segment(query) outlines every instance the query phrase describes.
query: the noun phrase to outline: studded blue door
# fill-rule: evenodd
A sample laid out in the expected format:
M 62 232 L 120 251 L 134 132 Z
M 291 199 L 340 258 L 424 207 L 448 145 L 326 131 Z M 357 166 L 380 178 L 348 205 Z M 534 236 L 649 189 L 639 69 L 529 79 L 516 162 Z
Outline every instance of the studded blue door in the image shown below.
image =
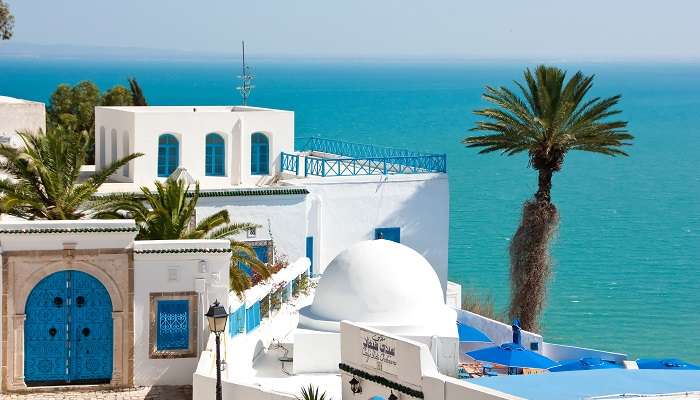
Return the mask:
M 62 271 L 51 275 L 42 280 L 32 291 L 27 301 L 25 328 L 25 381 L 29 386 L 53 384 L 106 383 L 110 381 L 112 376 L 112 307 L 109 295 L 103 285 L 93 277 L 80 271 Z

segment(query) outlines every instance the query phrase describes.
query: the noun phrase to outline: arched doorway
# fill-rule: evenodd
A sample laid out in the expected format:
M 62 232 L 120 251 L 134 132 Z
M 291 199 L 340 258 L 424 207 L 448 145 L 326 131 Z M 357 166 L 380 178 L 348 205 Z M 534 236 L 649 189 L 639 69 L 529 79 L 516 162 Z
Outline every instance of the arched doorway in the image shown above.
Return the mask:
M 109 383 L 112 377 L 113 338 L 112 303 L 109 294 L 103 285 L 93 276 L 79 271 L 70 270 L 53 273 L 41 280 L 32 290 L 27 299 L 25 311 L 25 357 L 24 374 L 26 386 Z

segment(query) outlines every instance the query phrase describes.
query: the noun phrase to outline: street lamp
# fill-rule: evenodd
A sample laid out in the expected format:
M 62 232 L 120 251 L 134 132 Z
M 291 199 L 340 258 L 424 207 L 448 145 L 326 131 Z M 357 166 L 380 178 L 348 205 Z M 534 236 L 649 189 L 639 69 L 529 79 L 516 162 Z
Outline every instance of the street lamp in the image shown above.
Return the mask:
M 360 382 L 353 376 L 349 383 L 351 386 L 351 391 L 353 394 L 357 394 L 362 392 L 362 389 L 360 385 Z
M 221 371 L 220 348 L 220 336 L 225 330 L 228 315 L 224 307 L 217 301 L 216 299 L 205 315 L 208 320 L 209 330 L 215 334 L 216 348 L 216 368 L 217 372 L 216 395 L 216 400 L 222 400 Z

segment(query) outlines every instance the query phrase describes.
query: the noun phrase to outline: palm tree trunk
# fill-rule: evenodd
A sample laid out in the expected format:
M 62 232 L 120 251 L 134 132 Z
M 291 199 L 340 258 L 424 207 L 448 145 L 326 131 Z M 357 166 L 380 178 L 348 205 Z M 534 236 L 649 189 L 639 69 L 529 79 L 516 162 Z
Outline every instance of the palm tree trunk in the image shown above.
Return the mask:
M 547 168 L 543 168 L 538 170 L 538 190 L 535 195 L 535 197 L 538 201 L 542 201 L 547 203 L 551 203 L 551 192 L 552 182 L 553 170 Z
M 549 169 L 539 169 L 538 189 L 534 200 L 528 201 L 524 204 L 521 222 L 511 242 L 510 251 L 511 267 L 510 271 L 511 279 L 511 301 L 509 313 L 510 317 L 520 319 L 522 328 L 529 331 L 540 331 L 539 321 L 546 299 L 547 287 L 551 273 L 551 261 L 549 253 L 549 246 L 558 224 L 558 213 L 556 208 L 551 202 L 551 182 L 553 171 Z

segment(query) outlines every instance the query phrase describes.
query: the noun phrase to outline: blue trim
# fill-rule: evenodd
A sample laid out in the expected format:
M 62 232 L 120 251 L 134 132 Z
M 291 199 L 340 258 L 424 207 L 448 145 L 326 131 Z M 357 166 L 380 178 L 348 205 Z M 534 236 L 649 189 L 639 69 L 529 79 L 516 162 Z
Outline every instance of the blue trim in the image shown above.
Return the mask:
M 305 156 L 305 176 L 311 175 L 318 176 L 347 176 L 372 175 L 435 173 L 447 173 L 446 154 L 437 154 L 423 153 L 393 148 L 361 144 L 321 138 L 301 138 L 297 140 L 298 146 L 296 151 L 305 151 L 330 154 L 342 157 L 327 158 L 320 156 Z M 293 170 L 289 161 L 285 160 L 282 166 L 289 170 Z M 298 174 L 298 163 L 296 169 Z
M 313 260 L 314 262 L 313 254 L 314 240 L 313 236 L 310 236 L 306 237 L 306 257 L 310 259 L 311 263 L 310 264 L 310 276 L 313 276 L 314 267 Z
M 175 171 L 179 165 L 179 141 L 173 134 L 163 134 L 159 136 L 158 143 L 158 177 L 167 177 Z
M 185 350 L 189 349 L 189 331 L 190 327 L 189 320 L 189 300 L 158 300 L 157 306 L 156 325 L 157 333 L 156 348 L 158 351 L 165 350 Z
M 206 176 L 225 176 L 225 142 L 221 135 L 215 133 L 211 133 L 206 136 L 205 173 Z
M 260 301 L 258 301 L 245 311 L 246 317 L 246 331 L 250 332 L 256 329 L 260 325 L 261 317 L 261 312 Z
M 388 227 L 386 228 L 379 228 L 375 229 L 375 240 L 380 239 L 388 240 L 393 241 L 400 244 L 400 227 Z
M 260 132 L 257 132 L 251 135 L 251 175 L 269 175 L 269 140 L 266 135 Z
M 230 337 L 234 337 L 239 334 L 245 332 L 246 324 L 246 310 L 244 305 L 241 305 L 237 310 L 229 314 L 229 318 L 228 327 Z
M 289 171 L 294 172 L 295 175 L 299 175 L 299 155 L 291 154 L 286 153 L 282 152 L 280 158 L 280 171 Z

